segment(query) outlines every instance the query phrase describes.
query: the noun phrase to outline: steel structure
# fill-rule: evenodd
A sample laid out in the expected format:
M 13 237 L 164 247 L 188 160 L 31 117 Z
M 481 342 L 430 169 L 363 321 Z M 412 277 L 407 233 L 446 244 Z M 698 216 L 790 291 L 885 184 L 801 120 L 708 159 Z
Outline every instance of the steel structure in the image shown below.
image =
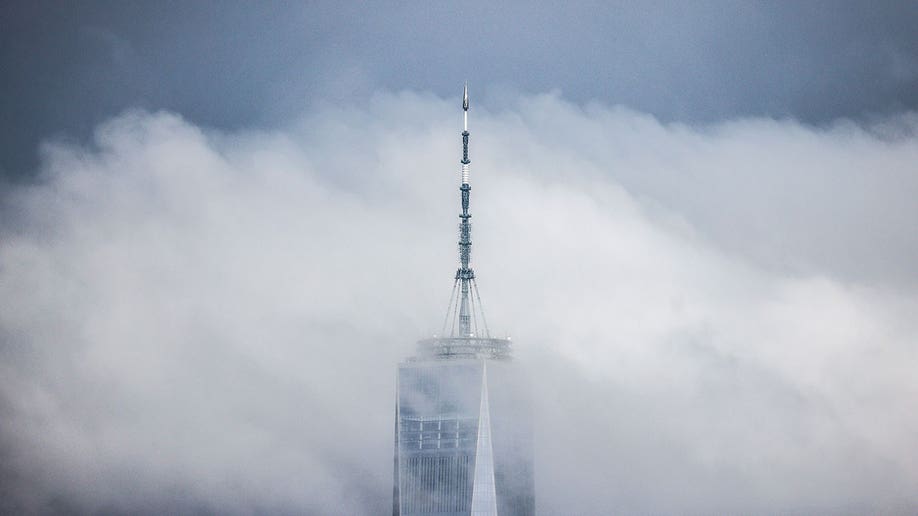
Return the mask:
M 460 186 L 459 260 L 441 336 L 418 341 L 416 355 L 403 362 L 398 368 L 395 432 L 393 515 L 508 516 L 529 516 L 534 513 L 531 420 L 526 379 L 511 361 L 512 350 L 510 338 L 492 338 L 485 320 L 474 271 L 471 266 L 471 229 L 469 168 L 468 85 L 463 89 L 463 120 Z
M 426 357 L 437 356 L 444 358 L 472 357 L 509 359 L 511 355 L 511 346 L 510 339 L 491 338 L 490 333 L 481 304 L 481 298 L 474 271 L 470 264 L 472 247 L 471 230 L 470 196 L 471 192 L 470 175 L 468 112 L 470 107 L 467 83 L 463 91 L 462 106 L 463 110 L 462 157 L 460 161 L 460 215 L 458 248 L 459 254 L 459 267 L 456 271 L 452 290 L 441 332 L 442 338 L 425 339 L 419 342 L 419 355 Z

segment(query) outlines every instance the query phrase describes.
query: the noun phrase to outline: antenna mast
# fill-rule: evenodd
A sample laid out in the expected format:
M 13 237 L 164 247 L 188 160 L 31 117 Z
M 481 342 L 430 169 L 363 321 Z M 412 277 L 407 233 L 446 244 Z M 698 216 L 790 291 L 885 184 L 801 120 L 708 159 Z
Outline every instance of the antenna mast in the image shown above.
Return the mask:
M 470 163 L 468 146 L 469 142 L 468 120 L 469 100 L 467 82 L 464 87 L 462 104 L 463 112 L 463 123 L 462 140 L 463 146 L 461 164 L 461 209 L 459 231 L 459 250 L 460 266 L 455 275 L 455 280 L 459 287 L 460 293 L 458 308 L 459 337 L 474 337 L 477 329 L 477 321 L 474 316 L 473 300 L 471 296 L 472 288 L 477 293 L 474 270 L 470 267 L 471 247 L 471 229 L 469 207 L 470 192 L 471 188 L 469 181 L 469 167 Z M 483 311 L 481 313 L 483 324 L 484 322 Z M 477 310 L 482 311 L 480 305 Z
M 461 205 L 458 248 L 459 252 L 459 267 L 456 271 L 451 295 L 443 322 L 443 330 L 441 334 L 418 342 L 419 357 L 446 359 L 487 359 L 510 360 L 512 355 L 512 346 L 509 338 L 492 338 L 482 309 L 481 298 L 474 271 L 470 265 L 471 253 L 471 228 L 469 206 L 471 188 L 469 177 L 469 139 L 468 120 L 469 100 L 467 82 L 463 92 L 462 105 L 463 113 L 462 150 L 460 182 Z

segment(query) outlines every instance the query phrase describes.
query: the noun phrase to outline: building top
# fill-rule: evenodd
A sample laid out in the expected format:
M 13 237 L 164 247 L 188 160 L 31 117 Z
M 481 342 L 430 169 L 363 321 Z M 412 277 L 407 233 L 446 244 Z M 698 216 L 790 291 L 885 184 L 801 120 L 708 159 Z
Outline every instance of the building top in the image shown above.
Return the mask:
M 418 342 L 416 359 L 424 360 L 437 359 L 479 359 L 510 360 L 512 356 L 512 342 L 510 338 L 472 337 L 432 337 Z

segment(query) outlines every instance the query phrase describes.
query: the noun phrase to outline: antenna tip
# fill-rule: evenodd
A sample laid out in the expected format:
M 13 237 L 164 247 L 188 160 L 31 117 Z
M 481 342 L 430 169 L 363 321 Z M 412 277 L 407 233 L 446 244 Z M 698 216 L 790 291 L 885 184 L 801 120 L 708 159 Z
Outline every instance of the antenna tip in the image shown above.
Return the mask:
M 468 111 L 469 107 L 468 84 L 467 80 L 464 86 L 463 97 L 463 109 L 464 111 Z

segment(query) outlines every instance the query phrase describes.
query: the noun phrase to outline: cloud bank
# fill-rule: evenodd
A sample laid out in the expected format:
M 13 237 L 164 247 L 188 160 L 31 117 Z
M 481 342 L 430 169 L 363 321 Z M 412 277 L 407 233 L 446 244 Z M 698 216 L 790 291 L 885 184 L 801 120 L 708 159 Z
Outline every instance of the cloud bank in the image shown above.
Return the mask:
M 4 511 L 382 514 L 390 507 L 395 366 L 419 338 L 436 332 L 446 309 L 454 265 L 459 147 L 457 100 L 407 92 L 375 94 L 366 104 L 318 108 L 283 130 L 222 132 L 196 127 L 173 113 L 128 112 L 97 127 L 91 146 L 49 143 L 43 148 L 42 182 L 13 190 L 4 198 L 0 267 L 0 441 Z M 788 120 L 748 119 L 703 126 L 672 125 L 621 107 L 572 104 L 555 95 L 520 96 L 503 111 L 472 110 L 473 257 L 490 326 L 513 335 L 519 361 L 532 371 L 537 401 L 537 504 L 541 513 L 819 513 L 914 512 L 918 484 L 916 344 L 918 333 L 917 235 L 918 117 L 907 113 L 866 127 L 842 121 L 821 130 Z

